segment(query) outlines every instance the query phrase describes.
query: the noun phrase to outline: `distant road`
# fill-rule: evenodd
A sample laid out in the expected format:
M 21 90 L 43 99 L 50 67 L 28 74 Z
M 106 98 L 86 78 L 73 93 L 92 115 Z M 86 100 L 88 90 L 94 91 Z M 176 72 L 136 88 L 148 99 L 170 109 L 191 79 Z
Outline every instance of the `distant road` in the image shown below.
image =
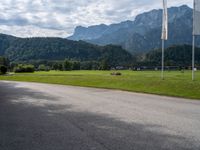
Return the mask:
M 56 85 L 21 82 L 14 82 L 0 81 L 0 150 L 200 150 L 200 101 L 188 100 L 150 95 L 110 90 L 90 88 Z

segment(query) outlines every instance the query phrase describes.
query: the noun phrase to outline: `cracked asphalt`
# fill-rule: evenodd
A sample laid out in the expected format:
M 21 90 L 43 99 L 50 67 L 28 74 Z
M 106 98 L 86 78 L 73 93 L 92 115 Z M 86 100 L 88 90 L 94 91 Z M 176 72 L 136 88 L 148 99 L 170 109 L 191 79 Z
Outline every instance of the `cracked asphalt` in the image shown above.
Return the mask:
M 200 101 L 196 100 L 189 100 L 185 99 L 151 95 L 112 90 L 79 87 L 45 84 L 21 82 L 4 81 L 0 81 L 0 150 L 200 150 Z

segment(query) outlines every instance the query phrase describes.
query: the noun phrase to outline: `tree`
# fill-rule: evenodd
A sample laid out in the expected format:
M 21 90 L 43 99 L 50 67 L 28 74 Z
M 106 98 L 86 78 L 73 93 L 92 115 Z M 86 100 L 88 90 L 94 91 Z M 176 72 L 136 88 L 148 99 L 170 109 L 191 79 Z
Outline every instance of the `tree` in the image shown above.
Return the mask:
M 4 66 L 8 67 L 9 65 L 9 60 L 7 58 L 0 56 L 0 65 L 3 66 Z
M 5 66 L 0 66 L 0 73 L 2 74 L 6 74 L 7 71 L 7 67 Z
M 72 63 L 67 59 L 65 59 L 63 63 L 63 70 L 67 71 L 71 71 L 72 69 Z
M 108 61 L 104 59 L 101 63 L 100 66 L 100 70 L 109 70 L 110 68 L 108 64 Z
M 63 62 L 59 62 L 61 61 L 57 62 L 54 62 L 52 66 L 53 71 L 54 70 L 57 70 L 62 71 L 63 69 Z
M 72 64 L 72 70 L 80 70 L 80 66 L 81 66 L 79 61 L 74 61 Z
M 81 62 L 81 70 L 92 70 L 92 61 L 84 61 L 86 62 Z
M 15 70 L 13 69 L 19 65 L 15 62 L 11 62 L 10 66 L 10 70 L 13 71 Z
M 58 70 L 61 71 L 63 70 L 63 66 L 60 62 L 58 65 Z
M 54 63 L 52 66 L 52 69 L 55 70 L 59 70 L 58 67 L 59 69 L 58 63 Z

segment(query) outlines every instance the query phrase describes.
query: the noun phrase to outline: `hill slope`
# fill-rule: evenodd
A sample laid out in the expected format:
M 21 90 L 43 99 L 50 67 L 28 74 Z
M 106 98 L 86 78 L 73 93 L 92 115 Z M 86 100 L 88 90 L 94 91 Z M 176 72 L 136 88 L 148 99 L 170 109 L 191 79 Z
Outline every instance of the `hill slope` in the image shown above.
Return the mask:
M 118 65 L 132 61 L 132 55 L 127 52 L 119 46 L 107 45 L 109 46 L 99 46 L 87 43 L 83 41 L 73 41 L 65 39 L 59 38 L 19 38 L 0 34 L 0 54 L 5 56 L 7 57 L 12 61 L 18 61 L 41 60 L 62 60 L 66 58 L 83 61 L 95 60 L 98 61 L 105 59 L 111 61 L 113 65 L 114 64 Z
M 192 56 L 192 46 L 188 45 L 181 45 L 177 46 L 172 46 L 166 49 L 165 52 L 165 65 L 170 66 L 191 66 Z M 159 50 L 155 50 L 148 52 L 145 56 L 144 63 L 149 65 L 152 66 L 159 66 L 161 63 L 161 49 L 157 49 Z M 200 48 L 196 48 L 195 51 L 195 64 L 199 66 L 200 64 Z

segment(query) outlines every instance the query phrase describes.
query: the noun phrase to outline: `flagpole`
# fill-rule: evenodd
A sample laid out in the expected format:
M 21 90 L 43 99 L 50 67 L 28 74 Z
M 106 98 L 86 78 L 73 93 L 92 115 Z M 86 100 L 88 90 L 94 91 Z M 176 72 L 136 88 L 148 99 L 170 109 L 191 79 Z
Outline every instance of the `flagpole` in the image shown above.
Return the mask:
M 164 80 L 164 52 L 165 42 L 163 38 L 162 40 L 162 68 L 161 75 L 161 79 Z
M 165 40 L 169 39 L 168 38 L 168 15 L 167 4 L 167 0 L 163 0 L 163 17 L 162 32 L 162 37 L 161 35 L 162 43 L 162 58 L 161 62 L 162 60 L 161 75 L 161 79 L 164 80 L 164 72 L 165 68 L 164 68 L 165 66 L 164 61 L 165 63 L 164 55 L 166 54 L 164 53 L 165 47 Z
M 192 51 L 192 79 L 194 82 L 195 78 L 195 35 L 193 35 L 193 44 L 192 48 L 193 46 Z
M 194 71 L 195 67 L 195 35 L 194 31 L 195 33 L 194 29 L 195 25 L 194 26 L 195 12 L 195 0 L 194 0 L 193 5 L 193 37 L 192 52 L 192 81 L 196 80 L 195 79 L 195 69 Z

